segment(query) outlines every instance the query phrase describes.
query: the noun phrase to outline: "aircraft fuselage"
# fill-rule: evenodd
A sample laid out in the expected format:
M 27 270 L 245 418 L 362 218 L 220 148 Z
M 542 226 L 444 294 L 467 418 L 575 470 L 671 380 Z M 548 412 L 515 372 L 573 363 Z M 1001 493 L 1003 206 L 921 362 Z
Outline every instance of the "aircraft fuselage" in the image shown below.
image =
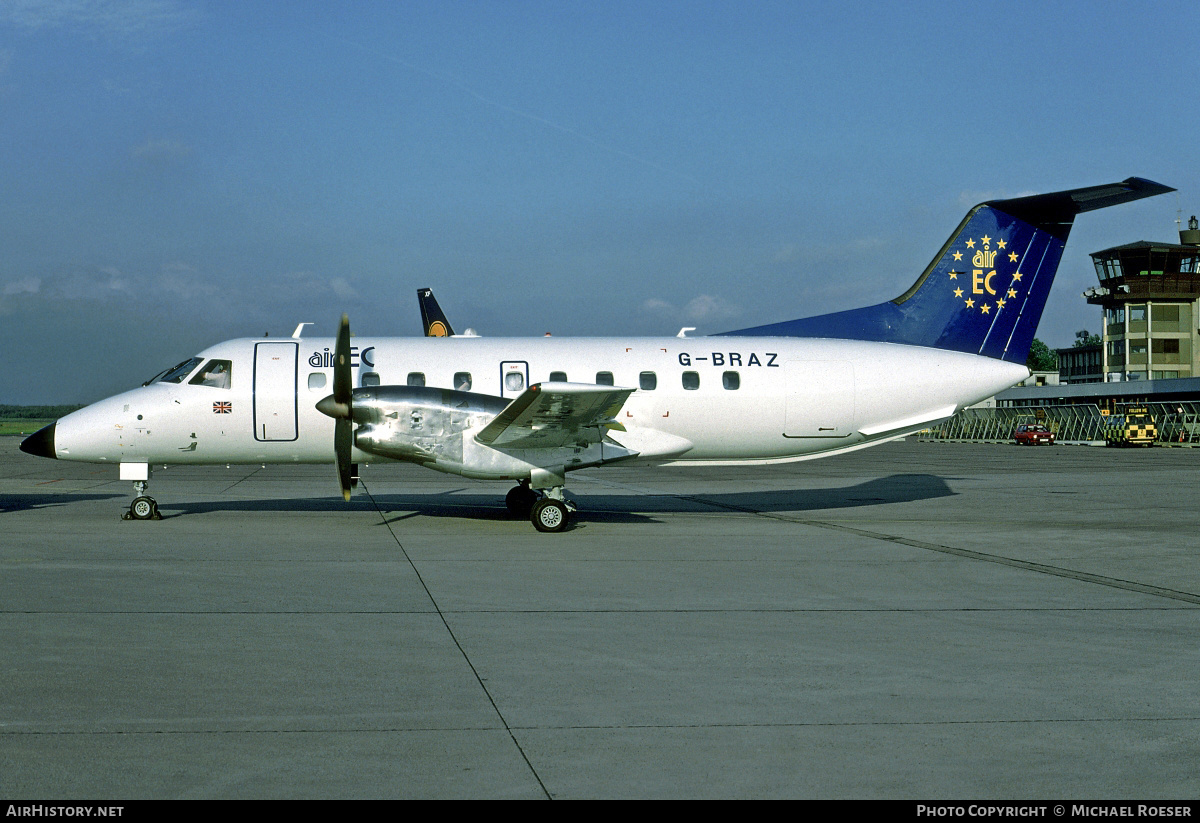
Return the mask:
M 350 352 L 354 387 L 426 385 L 511 399 L 536 382 L 562 381 L 636 388 L 622 407 L 610 437 L 648 460 L 770 462 L 803 459 L 860 447 L 920 429 L 1025 378 L 1026 367 L 972 354 L 897 344 L 843 340 L 721 336 L 689 338 L 355 338 Z M 105 399 L 59 420 L 53 444 L 58 459 L 157 464 L 202 464 L 275 462 L 330 463 L 334 421 L 316 410 L 316 403 L 332 391 L 334 339 L 330 338 L 227 340 L 200 353 L 192 370 L 173 382 L 157 382 Z M 229 370 L 220 386 L 201 381 L 201 373 L 212 361 L 225 361 Z M 356 463 L 385 459 L 354 448 Z

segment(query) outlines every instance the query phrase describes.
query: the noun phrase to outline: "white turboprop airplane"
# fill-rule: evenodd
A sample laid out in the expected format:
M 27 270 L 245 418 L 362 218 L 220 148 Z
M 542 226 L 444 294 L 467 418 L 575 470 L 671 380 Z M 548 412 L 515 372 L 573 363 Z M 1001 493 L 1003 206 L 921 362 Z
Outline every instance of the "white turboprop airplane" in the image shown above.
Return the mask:
M 984 203 L 972 209 L 912 287 L 897 299 L 869 307 L 704 337 L 644 338 L 353 338 L 344 315 L 337 338 L 301 338 L 302 324 L 291 339 L 243 338 L 215 345 L 142 386 L 75 411 L 27 438 L 20 447 L 30 454 L 65 460 L 120 464 L 120 478 L 134 481 L 136 493 L 126 519 L 159 519 L 158 504 L 145 494 L 152 464 L 305 463 L 336 462 L 344 499 L 349 500 L 357 463 L 383 459 L 405 461 L 472 478 L 516 480 L 505 502 L 542 531 L 561 531 L 576 508 L 563 494 L 567 471 L 615 463 L 768 464 L 795 461 L 866 448 L 932 425 L 1028 377 L 1025 360 L 1076 214 L 1174 190 L 1138 177 L 1120 183 Z

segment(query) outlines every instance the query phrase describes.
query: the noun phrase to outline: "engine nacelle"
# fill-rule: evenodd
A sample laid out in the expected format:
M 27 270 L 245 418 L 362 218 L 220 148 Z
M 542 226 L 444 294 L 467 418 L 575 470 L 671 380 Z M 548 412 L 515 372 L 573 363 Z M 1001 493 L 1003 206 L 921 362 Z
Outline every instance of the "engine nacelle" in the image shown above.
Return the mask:
M 547 469 L 559 475 L 566 471 L 637 457 L 637 453 L 607 438 L 600 442 L 573 444 L 551 449 L 527 449 L 495 448 L 478 442 L 474 436 L 510 404 L 509 400 L 489 395 L 427 387 L 381 386 L 354 389 L 352 400 L 352 418 L 358 426 L 354 433 L 354 444 L 361 451 L 387 458 L 415 463 L 444 472 L 480 479 L 530 479 L 534 472 Z
M 353 391 L 353 419 L 358 426 L 354 435 L 354 443 L 360 450 L 388 458 L 416 463 L 457 474 L 463 465 L 463 437 L 484 426 L 509 404 L 509 400 L 489 395 L 428 387 L 380 386 L 359 388 Z

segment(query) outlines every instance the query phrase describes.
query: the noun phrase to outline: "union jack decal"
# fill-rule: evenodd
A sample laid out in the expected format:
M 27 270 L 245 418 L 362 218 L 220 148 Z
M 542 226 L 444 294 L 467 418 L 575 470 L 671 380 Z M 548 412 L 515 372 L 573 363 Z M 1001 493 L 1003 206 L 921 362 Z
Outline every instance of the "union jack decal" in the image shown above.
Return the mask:
M 232 403 L 224 401 L 213 402 L 213 412 L 216 414 L 228 414 L 232 412 Z

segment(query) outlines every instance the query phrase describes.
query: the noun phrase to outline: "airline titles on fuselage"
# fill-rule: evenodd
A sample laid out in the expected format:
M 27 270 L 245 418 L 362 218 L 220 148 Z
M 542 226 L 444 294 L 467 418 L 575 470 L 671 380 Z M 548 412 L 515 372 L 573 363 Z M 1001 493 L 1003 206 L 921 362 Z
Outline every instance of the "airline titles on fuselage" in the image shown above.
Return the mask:
M 681 366 L 690 366 L 701 363 L 717 367 L 779 367 L 777 352 L 732 352 L 711 352 L 705 355 L 700 355 L 684 352 L 678 353 L 678 361 Z M 352 368 L 362 365 L 375 368 L 374 353 L 376 347 L 372 346 L 361 350 L 352 346 L 350 350 Z M 332 368 L 334 364 L 334 353 L 327 347 L 320 351 L 314 351 L 308 359 L 308 364 L 315 368 Z
M 359 351 L 358 347 L 351 345 L 350 350 L 351 367 L 357 367 L 361 364 L 374 369 L 375 363 L 373 359 L 375 346 L 368 347 Z M 332 368 L 335 364 L 335 355 L 327 346 L 321 351 L 316 351 L 307 359 L 310 366 L 316 368 Z

